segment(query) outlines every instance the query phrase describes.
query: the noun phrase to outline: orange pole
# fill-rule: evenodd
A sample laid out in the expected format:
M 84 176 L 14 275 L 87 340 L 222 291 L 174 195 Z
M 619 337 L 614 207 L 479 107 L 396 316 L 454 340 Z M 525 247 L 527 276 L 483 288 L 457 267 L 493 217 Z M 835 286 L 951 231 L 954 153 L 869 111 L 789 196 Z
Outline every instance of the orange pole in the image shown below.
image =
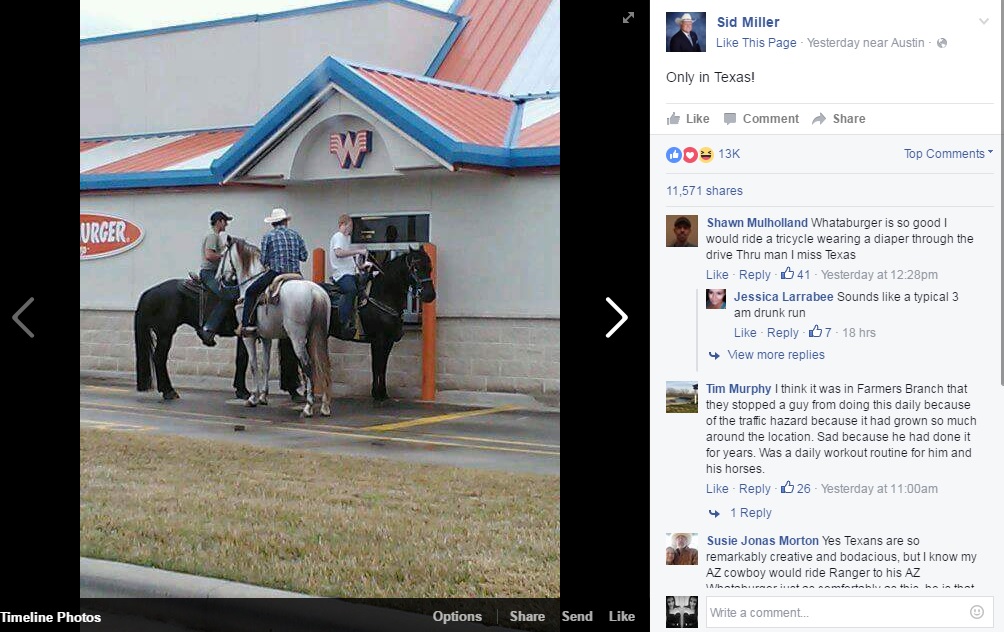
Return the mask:
M 322 248 L 315 248 L 313 252 L 312 280 L 317 283 L 322 283 L 325 279 L 325 250 Z
M 427 401 L 434 401 L 436 396 L 435 370 L 436 366 L 436 302 L 422 303 L 422 376 L 421 399 Z M 423 246 L 430 258 L 432 266 L 431 277 L 435 286 L 437 265 L 437 250 L 434 244 L 428 243 Z

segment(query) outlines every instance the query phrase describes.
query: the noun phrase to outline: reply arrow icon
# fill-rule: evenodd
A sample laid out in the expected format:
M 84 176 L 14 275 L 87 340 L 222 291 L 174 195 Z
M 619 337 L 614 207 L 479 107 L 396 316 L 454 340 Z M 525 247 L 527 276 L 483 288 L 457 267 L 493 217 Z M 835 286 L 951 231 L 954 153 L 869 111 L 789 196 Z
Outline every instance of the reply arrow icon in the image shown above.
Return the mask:
M 610 329 L 606 334 L 606 338 L 611 337 L 626 321 L 628 317 L 614 302 L 610 297 L 606 297 L 606 302 L 621 316 L 621 320 Z

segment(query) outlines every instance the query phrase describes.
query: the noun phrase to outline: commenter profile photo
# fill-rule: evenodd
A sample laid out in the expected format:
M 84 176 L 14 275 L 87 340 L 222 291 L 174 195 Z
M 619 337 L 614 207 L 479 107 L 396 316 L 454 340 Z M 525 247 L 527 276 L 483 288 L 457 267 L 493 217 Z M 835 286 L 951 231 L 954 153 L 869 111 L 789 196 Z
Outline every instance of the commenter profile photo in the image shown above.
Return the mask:
M 666 52 L 705 52 L 705 34 L 706 12 L 666 12 Z
M 698 564 L 698 553 L 696 549 L 691 546 L 693 539 L 697 537 L 697 533 L 678 532 L 676 533 L 666 533 L 666 566 L 689 566 Z
M 708 288 L 706 291 L 706 309 L 713 310 L 722 310 L 726 309 L 727 294 L 727 290 L 722 288 Z
M 696 247 L 698 244 L 698 236 L 697 232 L 698 222 L 698 215 L 666 215 L 666 247 Z
M 667 380 L 665 384 L 666 413 L 698 413 L 698 390 L 699 384 L 692 380 Z

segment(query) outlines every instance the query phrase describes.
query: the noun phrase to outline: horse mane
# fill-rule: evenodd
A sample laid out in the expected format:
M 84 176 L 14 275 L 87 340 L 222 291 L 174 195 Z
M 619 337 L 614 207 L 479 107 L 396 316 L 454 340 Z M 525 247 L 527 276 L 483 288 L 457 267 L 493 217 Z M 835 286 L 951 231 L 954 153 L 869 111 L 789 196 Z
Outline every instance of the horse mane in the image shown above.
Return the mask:
M 250 266 L 255 257 L 260 258 L 261 252 L 259 248 L 241 238 L 235 238 L 234 240 L 237 250 L 238 257 L 244 276 L 249 275 Z
M 403 252 L 402 256 L 397 257 L 387 262 L 382 266 L 385 270 L 389 268 L 394 270 L 398 267 L 403 267 L 407 270 L 407 262 L 409 257 L 423 257 L 428 260 L 429 258 L 427 253 L 421 249 L 414 250 Z

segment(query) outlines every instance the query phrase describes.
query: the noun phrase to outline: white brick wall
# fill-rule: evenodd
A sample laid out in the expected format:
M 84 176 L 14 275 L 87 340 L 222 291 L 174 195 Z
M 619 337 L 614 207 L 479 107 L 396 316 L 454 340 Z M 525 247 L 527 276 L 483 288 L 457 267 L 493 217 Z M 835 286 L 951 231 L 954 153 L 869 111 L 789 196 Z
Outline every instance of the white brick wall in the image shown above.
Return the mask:
M 537 394 L 560 394 L 560 320 L 553 319 L 439 318 L 437 334 L 437 389 L 442 390 L 467 390 Z M 80 365 L 82 370 L 109 370 L 134 372 L 133 312 L 80 310 Z M 168 365 L 170 374 L 233 377 L 236 338 L 218 338 L 216 348 L 204 347 L 191 328 L 183 325 L 175 336 Z M 361 394 L 368 393 L 371 385 L 371 368 L 369 346 L 330 338 L 329 343 L 334 380 Z M 395 345 L 389 361 L 387 376 L 388 388 L 418 388 L 421 384 L 421 332 L 409 330 L 402 341 Z M 278 378 L 277 355 L 274 351 L 270 374 Z

